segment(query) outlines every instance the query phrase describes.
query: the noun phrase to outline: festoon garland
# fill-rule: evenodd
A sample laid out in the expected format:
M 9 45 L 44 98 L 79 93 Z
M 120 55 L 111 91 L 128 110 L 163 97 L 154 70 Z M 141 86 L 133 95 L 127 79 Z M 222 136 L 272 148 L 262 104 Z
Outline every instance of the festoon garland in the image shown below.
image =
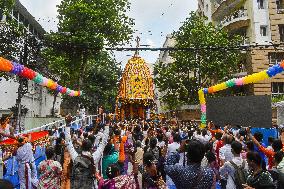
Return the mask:
M 0 71 L 6 72 L 10 72 L 11 73 L 27 79 L 31 80 L 40 85 L 48 88 L 52 90 L 57 90 L 55 91 L 59 92 L 63 94 L 66 94 L 70 96 L 82 96 L 82 91 L 75 91 L 68 88 L 60 85 L 56 82 L 51 79 L 49 79 L 40 74 L 41 73 L 36 72 L 29 68 L 25 67 L 25 66 L 13 61 L 10 61 L 4 58 L 0 57 Z

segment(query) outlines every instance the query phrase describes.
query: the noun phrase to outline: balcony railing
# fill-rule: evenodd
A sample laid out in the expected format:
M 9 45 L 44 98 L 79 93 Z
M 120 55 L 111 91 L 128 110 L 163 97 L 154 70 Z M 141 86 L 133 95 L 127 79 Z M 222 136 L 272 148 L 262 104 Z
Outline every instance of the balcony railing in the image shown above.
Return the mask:
M 220 22 L 221 26 L 225 26 L 229 24 L 237 21 L 242 18 L 244 18 L 248 16 L 247 11 L 248 10 L 239 10 L 235 12 L 229 16 L 225 17 L 224 20 L 223 20 Z
M 216 0 L 213 2 L 217 5 L 220 5 L 222 3 L 226 1 L 227 0 Z
M 250 44 L 250 40 L 249 37 L 242 37 L 242 41 L 241 45 L 249 45 Z
M 280 42 L 284 42 L 284 34 L 280 34 Z
M 284 12 L 284 4 L 278 4 L 277 7 L 277 13 L 279 14 L 283 14 Z

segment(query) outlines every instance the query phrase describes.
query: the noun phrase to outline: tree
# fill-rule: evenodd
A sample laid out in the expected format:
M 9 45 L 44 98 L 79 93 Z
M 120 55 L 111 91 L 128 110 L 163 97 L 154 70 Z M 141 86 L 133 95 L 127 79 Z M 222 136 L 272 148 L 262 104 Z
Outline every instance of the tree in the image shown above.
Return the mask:
M 84 81 L 84 76 L 87 71 L 89 65 L 88 61 L 95 58 L 103 48 L 105 46 L 114 46 L 123 44 L 129 40 L 133 32 L 132 27 L 134 24 L 133 20 L 126 15 L 126 11 L 130 8 L 127 0 L 105 1 L 107 0 L 84 0 L 80 1 L 74 0 L 63 0 L 58 7 L 59 19 L 58 32 L 49 34 L 48 40 L 50 43 L 51 50 L 55 52 L 55 54 L 63 55 L 64 59 L 69 61 L 64 61 L 65 67 L 73 67 L 76 72 L 71 74 L 77 79 L 76 84 L 80 88 Z
M 106 111 L 107 110 L 113 112 L 115 108 L 114 106 L 116 100 L 118 83 L 122 73 L 122 71 L 119 64 L 117 64 L 115 59 L 111 58 L 111 57 L 106 51 L 102 51 L 97 58 L 86 75 L 86 79 L 85 80 L 86 84 L 83 89 L 84 93 L 84 96 L 82 96 L 81 101 L 84 105 L 86 107 L 91 110 L 95 112 L 98 108 L 98 106 L 102 105 Z
M 61 78 L 60 83 L 71 87 L 79 89 L 84 91 L 84 97 L 79 99 L 86 104 L 94 101 L 94 94 L 97 99 L 108 101 L 108 98 L 113 98 L 114 93 L 113 88 L 113 84 L 118 76 L 119 69 L 115 62 L 107 53 L 101 50 L 106 46 L 114 46 L 126 43 L 132 36 L 133 31 L 132 27 L 134 24 L 133 20 L 126 15 L 126 11 L 130 8 L 127 0 L 105 1 L 107 0 L 84 0 L 80 1 L 74 0 L 63 0 L 58 7 L 59 19 L 58 32 L 51 32 L 46 38 L 46 45 L 47 47 L 43 53 L 46 58 L 50 63 L 49 68 Z M 67 98 L 63 98 L 70 106 L 71 102 Z M 109 76 L 114 79 L 106 79 L 105 76 Z M 104 89 L 105 95 L 101 94 Z M 110 85 L 109 89 L 104 87 Z M 77 105 L 79 104 L 79 100 L 77 100 Z M 108 72 L 102 71 L 107 69 Z M 100 75 L 104 72 L 105 75 Z M 75 107 L 73 101 L 73 107 Z
M 240 50 L 229 50 L 230 47 L 240 46 L 241 37 L 234 35 L 230 35 L 223 29 L 216 27 L 211 23 L 205 25 L 205 18 L 199 17 L 194 13 L 191 13 L 190 15 L 179 29 L 179 30 L 173 33 L 173 37 L 176 41 L 175 48 L 192 48 L 192 50 L 174 51 L 170 53 L 175 62 L 168 64 L 164 62 L 159 62 L 155 67 L 155 72 L 157 75 L 155 82 L 160 91 L 167 91 L 162 94 L 161 100 L 168 105 L 168 109 L 174 109 L 181 105 L 198 103 L 197 92 L 201 87 L 205 87 L 229 77 L 238 70 L 238 66 L 241 59 L 241 55 Z M 216 49 L 210 49 L 205 47 L 215 47 Z
M 10 60 L 18 62 L 41 73 L 46 72 L 46 67 L 42 58 L 40 55 L 42 44 L 40 38 L 36 36 L 30 34 L 23 24 L 19 24 L 8 16 L 6 16 L 6 20 L 0 24 L 0 56 L 1 56 Z M 21 114 L 25 108 L 21 104 L 22 98 L 28 91 L 28 80 L 24 78 L 18 77 L 5 73 L 0 73 L 2 77 L 3 76 L 7 79 L 14 79 L 19 82 L 18 93 L 18 97 L 15 106 L 10 108 L 15 109 L 16 107 L 17 111 L 13 116 L 17 116 L 18 128 L 20 128 L 20 122 Z M 0 2 L 1 9 L 5 15 L 9 15 L 11 11 L 15 4 L 15 0 L 9 0 Z
M 8 59 L 14 59 L 19 56 L 20 46 L 19 47 L 20 39 L 22 33 L 17 26 L 17 25 L 14 21 L 10 20 L 6 21 L 8 22 L 4 22 L 0 23 L 0 45 L 1 43 L 0 50 L 0 56 L 1 56 Z M 9 14 L 13 7 L 15 3 L 15 0 L 7 0 L 3 1 L 0 1 L 0 20 L 2 17 L 2 15 L 6 15 Z M 21 29 L 23 28 L 20 25 Z
M 0 13 L 1 11 L 6 14 L 7 12 L 8 14 L 14 5 L 15 3 L 15 0 L 1 0 L 0 3 Z
M 75 101 L 73 97 L 63 96 L 64 103 L 63 101 L 63 106 L 76 107 L 79 103 L 89 110 L 95 113 L 99 105 L 104 105 L 105 110 L 112 111 L 114 110 L 114 106 L 117 94 L 117 84 L 121 75 L 122 71 L 119 64 L 117 64 L 115 60 L 105 51 L 101 51 L 95 60 L 91 60 L 90 66 L 84 77 L 84 82 L 81 88 L 83 91 L 84 95 L 76 98 Z
M 20 44 L 19 46 L 21 34 L 14 24 L 15 23 L 10 23 L 6 22 L 1 24 L 0 25 L 0 45 L 1 43 L 0 50 L 0 56 L 1 56 L 8 59 L 14 59 L 19 56 L 20 48 Z

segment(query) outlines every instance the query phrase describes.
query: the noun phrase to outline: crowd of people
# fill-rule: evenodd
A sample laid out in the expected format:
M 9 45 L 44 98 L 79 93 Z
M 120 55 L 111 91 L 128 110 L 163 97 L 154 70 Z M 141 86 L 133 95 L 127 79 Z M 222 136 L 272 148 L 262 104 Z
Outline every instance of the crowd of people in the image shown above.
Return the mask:
M 284 189 L 284 130 L 280 129 L 278 138 L 269 137 L 269 147 L 263 143 L 263 135 L 259 132 L 252 134 L 250 128 L 244 127 L 233 128 L 228 124 L 222 127 L 215 125 L 211 121 L 206 128 L 200 128 L 198 124 L 193 121 L 180 123 L 169 121 L 147 121 L 140 119 L 134 119 L 130 121 L 114 122 L 106 115 L 103 122 L 99 119 L 93 121 L 92 125 L 84 125 L 76 130 L 71 127 L 72 118 L 69 114 L 66 118 L 66 127 L 60 130 L 56 129 L 50 131 L 50 143 L 45 147 L 46 159 L 36 167 L 34 163 L 34 158 L 31 144 L 27 138 L 18 138 L 19 145 L 14 154 L 19 164 L 20 189 L 59 189 L 63 188 L 80 189 L 184 189 L 209 189 L 213 188 L 240 189 Z M 8 188 L 9 182 L 1 180 L 0 189 Z

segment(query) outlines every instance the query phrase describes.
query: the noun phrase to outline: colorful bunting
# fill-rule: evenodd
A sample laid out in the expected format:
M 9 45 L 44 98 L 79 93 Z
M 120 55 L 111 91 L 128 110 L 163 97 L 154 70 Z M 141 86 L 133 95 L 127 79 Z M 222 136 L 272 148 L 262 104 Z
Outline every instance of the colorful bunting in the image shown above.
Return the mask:
M 63 87 L 61 86 L 54 81 L 50 79 L 43 77 L 41 74 L 34 71 L 22 65 L 15 62 L 12 62 L 8 60 L 1 57 L 0 58 L 0 71 L 7 72 L 26 78 L 35 82 L 36 83 L 45 87 L 47 87 L 52 90 L 55 90 L 63 94 L 67 93 L 67 95 L 72 96 L 80 96 L 82 95 L 82 91 L 76 91 L 72 90 L 72 92 L 69 88 Z
M 210 94 L 232 87 L 236 86 L 240 86 L 253 83 L 257 83 L 258 82 L 272 77 L 284 71 L 284 60 L 280 63 L 282 64 L 277 64 L 271 67 L 270 67 L 266 70 L 256 73 L 240 78 L 234 78 L 222 83 L 206 88 L 200 89 L 198 92 L 201 109 L 201 123 L 200 127 L 202 128 L 206 127 L 206 121 L 207 123 L 206 116 L 206 103 L 205 94 L 209 93 Z

